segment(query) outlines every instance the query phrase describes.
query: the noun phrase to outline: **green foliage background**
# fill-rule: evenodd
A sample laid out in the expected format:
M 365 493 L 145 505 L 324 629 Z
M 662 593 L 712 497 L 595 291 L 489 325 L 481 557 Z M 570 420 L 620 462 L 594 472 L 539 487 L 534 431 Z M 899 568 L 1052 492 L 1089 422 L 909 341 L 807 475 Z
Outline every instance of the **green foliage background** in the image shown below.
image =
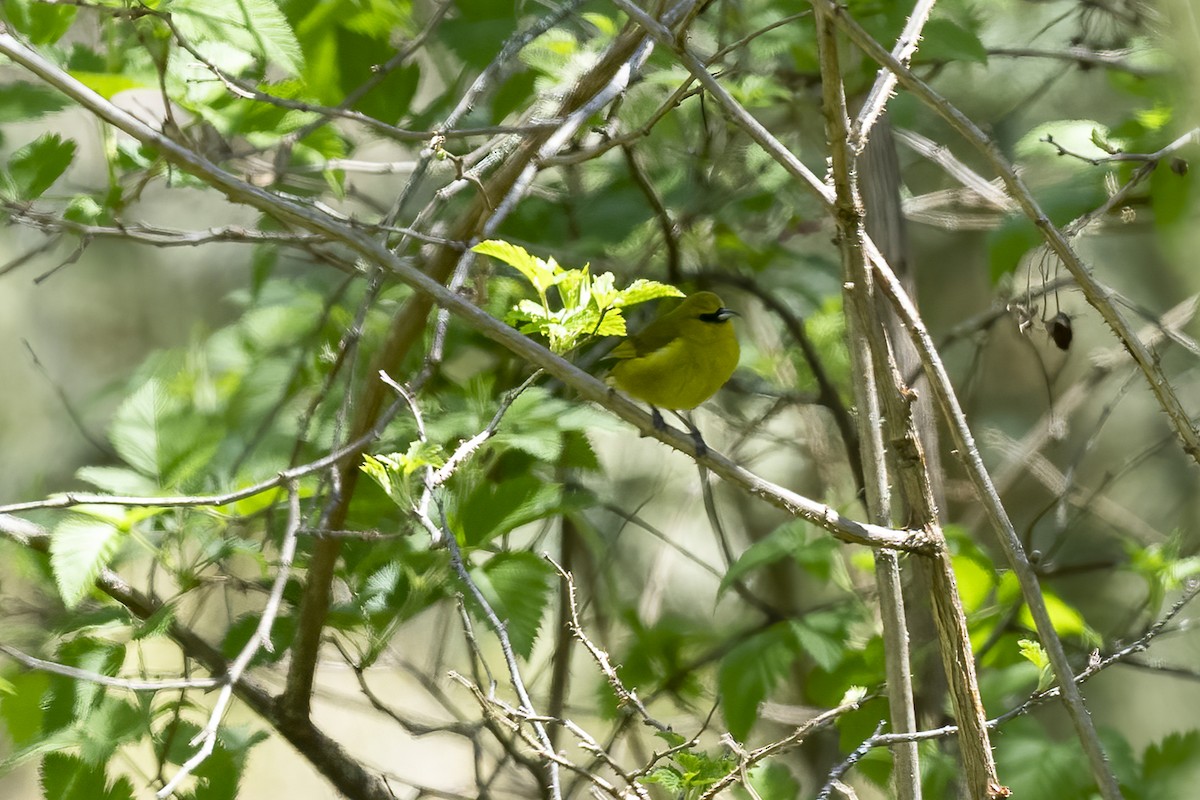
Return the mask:
M 145 147 L 100 125 L 34 78 L 10 67 L 0 92 L 0 203 L 16 227 L 4 236 L 7 392 L 5 503 L 79 489 L 148 497 L 233 491 L 321 457 L 345 441 L 347 416 L 410 289 L 328 247 L 287 240 L 293 231 L 235 205 Z M 515 399 L 493 438 L 448 480 L 436 501 L 476 583 L 503 620 L 538 701 L 548 703 L 563 619 L 559 577 L 542 553 L 571 564 L 589 631 L 655 715 L 694 744 L 657 763 L 644 779 L 653 797 L 695 797 L 732 767 L 721 732 L 751 747 L 786 735 L 797 721 L 865 688 L 863 705 L 789 755 L 758 766 L 750 777 L 761 800 L 814 796 L 828 773 L 885 719 L 883 661 L 869 556 L 718 484 L 711 518 L 689 461 L 544 379 Z M 471 135 L 432 135 L 509 38 L 550 13 L 536 3 L 222 0 L 78 6 L 5 0 L 3 24 L 95 92 L 157 120 L 172 136 L 239 176 L 354 219 L 423 267 L 434 247 L 393 227 L 447 237 L 478 199 L 481 185 L 459 175 L 513 151 L 510 129 L 545 119 L 621 33 L 626 20 L 607 2 L 582 2 L 504 67 L 457 125 Z M 698 419 L 708 441 L 746 467 L 861 519 L 846 453 L 793 331 L 763 298 L 772 298 L 800 321 L 845 405 L 850 395 L 837 251 L 819 205 L 706 98 L 695 93 L 655 114 L 688 74 L 660 48 L 618 105 L 591 120 L 495 233 L 462 289 L 482 308 L 597 373 L 605 337 L 642 323 L 672 288 L 713 288 L 741 313 L 742 368 Z M 1025 335 L 1011 313 L 968 324 L 1059 274 L 1029 220 L 967 197 L 930 204 L 935 192 L 959 187 L 942 166 L 900 146 L 917 298 L 946 356 L 990 466 L 1003 475 L 1006 505 L 1038 561 L 1055 624 L 1079 666 L 1140 636 L 1197 573 L 1195 468 L 1175 445 L 1147 390 L 1122 360 L 1096 360 L 1116 343 L 1068 284 L 1041 302 Z M 1096 208 L 1143 162 L 1084 160 L 1157 151 L 1196 125 L 1196 41 L 1187 4 L 945 1 L 929 23 L 913 66 L 990 133 L 1058 225 Z M 3 538 L 0 641 L 65 665 L 110 675 L 179 673 L 172 623 L 191 625 L 230 659 L 248 642 L 276 568 L 287 494 L 274 489 L 219 507 L 86 506 L 26 515 L 52 532 L 45 554 Z M 422 347 L 387 369 L 400 382 L 431 370 L 417 398 L 426 433 L 403 410 L 370 449 L 348 516 L 322 663 L 346 662 L 382 684 L 413 668 L 449 699 L 401 681 L 388 703 L 418 717 L 480 716 L 469 694 L 444 676 L 473 668 L 455 606 L 462 589 L 446 555 L 406 511 L 425 474 L 487 424 L 532 367 L 453 318 L 441 333 L 431 315 Z M 203 693 L 128 694 L 0 662 L 0 718 L 5 736 L 2 787 L 62 799 L 145 797 L 195 751 L 187 744 L 208 719 Z M 1198 764 L 1196 636 L 1183 632 L 1096 678 L 1086 690 L 1129 798 L 1189 798 Z M 763 30 L 799 10 L 794 3 L 717 0 L 694 23 L 688 43 L 707 54 L 738 42 L 714 67 L 722 84 L 816 172 L 826 171 L 812 16 Z M 1194 146 L 1178 153 L 1078 243 L 1094 272 L 1152 321 L 1197 293 Z M 1017 706 L 1040 686 L 1031 622 L 948 453 L 948 532 L 990 716 Z M 1001 778 L 1022 798 L 1089 798 L 1095 790 L 1056 705 L 1003 725 L 994 740 Z M 223 725 L 216 749 L 179 797 L 237 797 L 244 773 L 278 775 L 299 762 L 260 719 L 247 714 Z M 564 709 L 601 741 L 615 736 L 632 764 L 665 744 L 631 723 L 593 663 L 575 653 Z M 273 686 L 283 675 L 314 535 L 305 535 L 271 642 L 253 661 L 254 674 Z M 158 249 L 127 240 L 140 223 L 183 234 L 229 223 L 283 240 Z M 903 92 L 889 104 L 892 126 L 928 137 L 989 180 L 983 161 Z M 106 567 L 164 599 L 162 614 L 143 620 L 93 587 Z M 957 768 L 950 739 L 922 745 L 927 797 L 954 797 Z M 858 0 L 847 7 L 883 43 L 895 41 L 908 5 Z M 1085 392 L 1062 432 L 1026 456 L 1014 445 L 1075 392 Z M 1160 355 L 1182 396 L 1195 397 L 1195 353 L 1167 343 Z M 322 473 L 300 482 L 306 528 L 317 528 L 332 488 Z M 875 750 L 851 772 L 863 792 L 886 791 L 891 761 Z M 357 695 L 351 718 L 408 741 L 329 667 L 320 678 Z M 1110 66 L 1003 51 L 1004 47 L 1113 53 Z M 920 714 L 930 728 L 948 722 L 946 698 L 928 677 Z M 847 92 L 861 97 L 877 70 L 845 49 Z M 1061 308 L 1072 316 L 1075 343 L 1058 351 L 1041 324 Z M 503 689 L 503 669 L 477 603 L 465 605 Z M 504 792 L 532 797 L 531 775 L 509 765 Z M 469 750 L 450 735 L 443 755 L 469 776 Z M 919 671 L 937 673 L 929 642 L 915 652 Z M 1039 480 L 1040 458 L 1067 481 Z M 29 264 L 11 260 L 57 236 Z M 313 109 L 345 105 L 334 122 Z M 489 763 L 507 764 L 490 738 Z M 472 792 L 473 778 L 442 786 Z

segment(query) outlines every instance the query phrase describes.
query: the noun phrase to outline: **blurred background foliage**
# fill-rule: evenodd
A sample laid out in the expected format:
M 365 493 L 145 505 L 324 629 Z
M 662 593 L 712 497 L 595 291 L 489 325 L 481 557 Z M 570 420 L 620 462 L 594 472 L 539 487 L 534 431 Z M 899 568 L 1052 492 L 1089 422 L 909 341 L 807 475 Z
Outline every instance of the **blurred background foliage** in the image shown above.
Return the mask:
M 309 241 L 221 195 L 9 64 L 0 91 L 4 231 L 1 306 L 5 503 L 75 488 L 144 496 L 230 491 L 323 456 L 344 440 L 348 415 L 409 289 L 358 264 L 336 245 Z M 647 775 L 653 797 L 693 797 L 728 767 L 719 734 L 762 745 L 862 686 L 871 694 L 856 712 L 750 775 L 761 800 L 814 796 L 828 773 L 887 717 L 870 555 L 696 474 L 690 462 L 544 380 L 514 401 L 495 437 L 451 478 L 440 501 L 477 584 L 504 619 L 538 703 L 581 724 L 634 768 L 665 745 L 632 722 L 590 660 L 564 643 L 559 580 L 543 551 L 571 569 L 587 628 L 658 718 L 699 741 Z M 436 246 L 410 234 L 451 236 L 490 173 L 600 59 L 626 23 L 609 2 L 173 0 L 143 5 L 5 1 L 3 23 L 84 84 L 249 182 L 329 209 L 378 234 L 419 267 Z M 897 138 L 916 297 L 947 361 L 1010 513 L 1036 560 L 1055 622 L 1079 667 L 1141 636 L 1198 572 L 1196 476 L 1131 363 L 1039 244 L 1034 225 L 986 193 L 987 164 L 914 99 L 901 92 L 888 106 Z M 495 236 L 568 268 L 718 291 L 742 314 L 740 371 L 697 418 L 708 442 L 751 470 L 861 519 L 845 444 L 795 332 L 802 330 L 845 405 L 850 398 L 837 249 L 821 207 L 699 91 L 671 97 L 690 78 L 671 53 L 657 49 L 627 92 L 554 157 Z M 447 557 L 402 510 L 421 473 L 483 427 L 532 367 L 453 319 L 442 329 L 431 316 L 424 345 L 388 369 L 401 382 L 428 373 L 419 395 L 428 443 L 403 411 L 370 451 L 379 457 L 353 495 L 322 656 L 317 721 L 396 784 L 474 797 L 497 769 L 493 796 L 534 797 L 532 775 L 484 733 L 473 771 L 469 736 L 413 733 L 380 712 L 354 677 L 388 687 L 386 703 L 406 719 L 478 720 L 479 709 L 446 670 L 472 671 Z M 942 0 L 912 66 L 992 136 L 1060 226 L 1100 207 L 1155 153 L 1196 126 L 1200 35 L 1190 2 Z M 108 674 L 181 672 L 168 625 L 186 623 L 233 658 L 250 637 L 274 570 L 287 498 L 273 491 L 222 507 L 40 511 L 27 516 L 54 531 L 48 555 L 4 539 L 0 641 L 58 662 Z M 144 797 L 193 752 L 185 745 L 206 720 L 206 699 L 177 692 L 135 696 L 4 663 L 0 671 L 6 797 Z M 1177 151 L 1075 241 L 1089 266 L 1142 324 L 1184 401 L 1196 396 L 1197 211 L 1192 145 Z M 1086 690 L 1127 798 L 1188 798 L 1200 767 L 1198 639 L 1177 623 L 1152 648 L 1095 677 Z M 714 0 L 688 31 L 723 85 L 820 176 L 827 160 L 811 11 L 793 2 Z M 1032 627 L 952 456 L 945 454 L 948 530 L 989 716 L 1020 705 L 1039 685 Z M 319 798 L 331 792 L 259 719 L 245 712 L 224 726 L 217 750 L 180 796 L 227 798 L 270 791 Z M 1052 704 L 1003 725 L 993 739 L 1002 780 L 1021 798 L 1090 798 L 1094 789 L 1063 714 Z M 537 293 L 499 260 L 480 259 L 461 289 L 497 319 Z M 163 617 L 144 621 L 91 589 L 104 565 L 166 600 Z M 278 686 L 296 624 L 301 568 L 254 674 Z M 927 797 L 955 797 L 957 768 L 951 739 L 922 744 Z M 853 0 L 848 11 L 889 47 L 911 9 L 901 2 Z M 891 759 L 875 749 L 850 773 L 865 798 L 885 795 Z M 919 687 L 922 725 L 948 723 L 948 704 L 933 677 Z M 877 70 L 845 46 L 846 91 L 861 100 Z M 331 488 L 319 474 L 301 485 L 307 527 L 316 528 Z M 434 136 L 483 70 L 496 70 L 451 135 Z M 505 42 L 550 16 L 557 21 L 508 60 L 497 61 Z M 1064 350 L 1047 325 L 1061 310 L 1075 335 Z M 468 604 L 491 668 L 501 665 L 479 613 Z M 592 370 L 607 343 L 589 343 L 571 355 Z M 638 305 L 626 312 L 635 328 L 652 312 Z M 938 661 L 917 637 L 918 664 Z M 314 539 L 305 535 L 297 559 L 303 569 Z M 231 241 L 190 241 L 212 228 Z

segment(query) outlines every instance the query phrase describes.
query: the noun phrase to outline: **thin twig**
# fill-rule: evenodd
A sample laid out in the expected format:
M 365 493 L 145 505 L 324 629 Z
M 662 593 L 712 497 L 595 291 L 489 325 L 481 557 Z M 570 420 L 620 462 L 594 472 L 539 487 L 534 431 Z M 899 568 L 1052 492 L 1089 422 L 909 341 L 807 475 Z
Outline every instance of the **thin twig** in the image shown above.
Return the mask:
M 381 435 L 402 405 L 398 400 L 382 415 L 377 423 L 367 434 L 329 454 L 308 464 L 284 470 L 274 477 L 233 492 L 208 495 L 129 496 L 73 492 L 64 493 L 47 499 L 0 506 L 0 514 L 18 513 L 38 509 L 58 509 L 87 504 L 94 505 L 119 505 L 137 507 L 173 507 L 224 506 L 271 490 L 311 474 L 322 471 L 359 452 Z
M 296 549 L 297 535 L 302 520 L 300 508 L 299 488 L 295 480 L 289 480 L 287 486 L 289 499 L 287 523 L 277 562 L 277 573 L 267 602 L 260 614 L 259 621 L 254 632 L 237 657 L 229 666 L 222 680 L 223 685 L 206 725 L 190 742 L 191 746 L 200 746 L 197 751 L 155 795 L 161 800 L 171 795 L 184 779 L 210 756 L 215 746 L 218 728 L 233 697 L 233 688 L 260 650 L 274 651 L 270 638 L 272 629 L 280 609 L 284 590 L 287 584 Z
M 848 132 L 848 142 L 854 153 L 861 155 L 866 146 L 871 129 L 883 113 L 896 85 L 896 76 L 888 69 L 881 67 L 864 103 Z M 915 53 L 921 37 L 921 33 L 932 12 L 936 0 L 918 0 L 891 52 L 898 62 L 908 64 Z
M 643 720 L 645 724 L 663 732 L 671 732 L 671 727 L 652 717 L 634 690 L 627 689 L 610 661 L 607 653 L 595 645 L 585 633 L 579 618 L 575 586 L 573 578 L 564 568 L 547 553 L 543 553 L 543 558 L 553 566 L 562 578 L 567 591 L 567 599 L 570 613 L 569 626 L 571 632 L 590 654 L 618 698 L 619 705 L 633 708 Z
M 225 678 L 164 679 L 150 680 L 142 680 L 114 677 L 34 657 L 8 645 L 0 644 L 0 652 L 16 660 L 27 668 L 51 673 L 73 679 L 136 692 L 152 692 L 177 689 L 207 689 L 225 684 Z

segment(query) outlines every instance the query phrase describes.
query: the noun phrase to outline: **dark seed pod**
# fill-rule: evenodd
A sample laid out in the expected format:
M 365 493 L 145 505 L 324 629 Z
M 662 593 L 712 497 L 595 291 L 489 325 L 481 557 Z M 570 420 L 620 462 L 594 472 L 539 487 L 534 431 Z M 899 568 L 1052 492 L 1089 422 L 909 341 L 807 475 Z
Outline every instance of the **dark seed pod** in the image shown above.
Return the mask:
M 1073 332 L 1071 320 L 1065 313 L 1060 311 L 1046 323 L 1047 330 L 1051 338 L 1059 349 L 1066 351 L 1069 349 L 1073 338 Z

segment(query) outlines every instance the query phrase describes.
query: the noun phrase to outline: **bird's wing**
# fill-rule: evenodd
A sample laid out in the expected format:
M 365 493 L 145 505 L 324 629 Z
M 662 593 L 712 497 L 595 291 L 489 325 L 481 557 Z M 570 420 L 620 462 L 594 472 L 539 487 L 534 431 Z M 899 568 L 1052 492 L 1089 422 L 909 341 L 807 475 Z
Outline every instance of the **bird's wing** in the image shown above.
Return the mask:
M 668 317 L 663 317 L 654 321 L 641 331 L 630 335 L 613 349 L 606 357 L 616 359 L 626 359 L 644 357 L 666 346 L 678 336 L 678 324 Z

